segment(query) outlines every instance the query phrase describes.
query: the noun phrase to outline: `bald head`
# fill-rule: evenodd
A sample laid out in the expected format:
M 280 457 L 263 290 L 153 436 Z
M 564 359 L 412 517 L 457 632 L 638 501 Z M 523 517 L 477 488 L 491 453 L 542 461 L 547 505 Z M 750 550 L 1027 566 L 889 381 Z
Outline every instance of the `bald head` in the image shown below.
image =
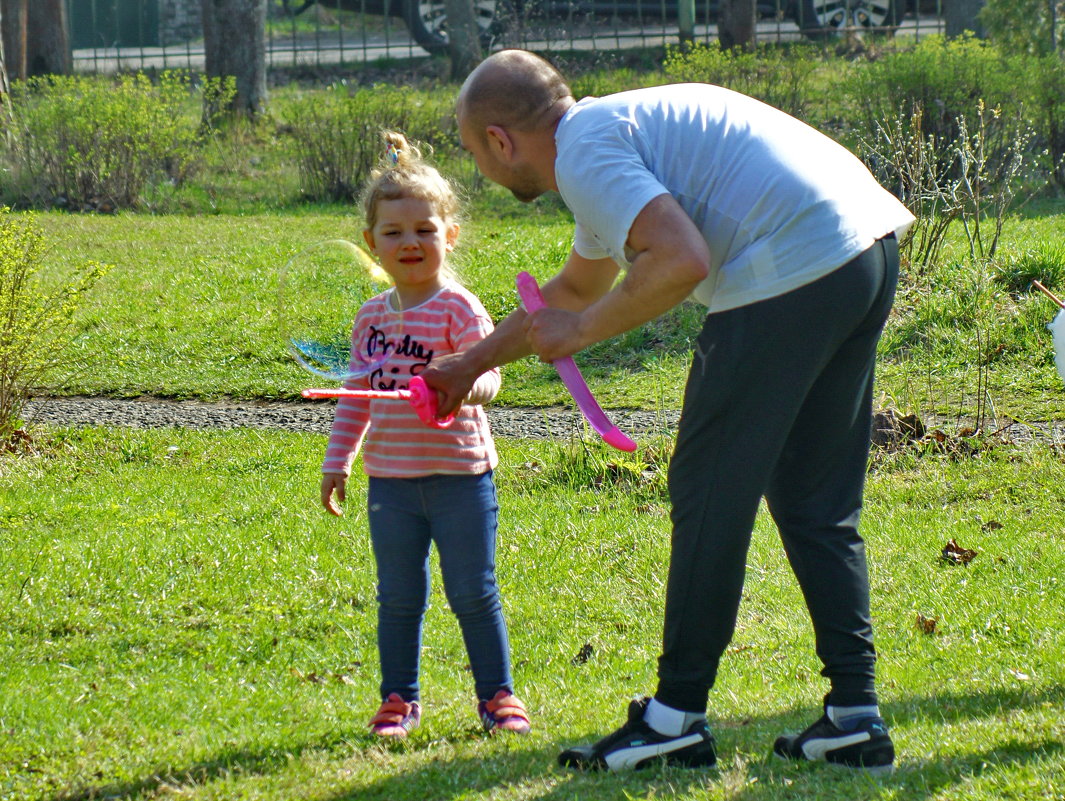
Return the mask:
M 552 128 L 574 102 L 571 91 L 558 71 L 545 60 L 529 52 L 521 50 L 503 50 L 488 57 L 467 78 L 460 92 L 457 103 L 457 113 L 460 119 L 479 131 L 490 125 L 496 125 L 511 130 L 529 132 Z

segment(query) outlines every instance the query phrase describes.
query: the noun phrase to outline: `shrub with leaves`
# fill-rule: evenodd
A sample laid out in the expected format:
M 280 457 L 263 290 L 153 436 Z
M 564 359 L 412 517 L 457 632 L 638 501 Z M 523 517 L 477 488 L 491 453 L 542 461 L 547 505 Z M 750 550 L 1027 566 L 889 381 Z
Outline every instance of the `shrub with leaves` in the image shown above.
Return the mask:
M 1046 159 L 1048 170 L 1059 188 L 1065 188 L 1065 60 L 1057 53 L 1024 60 L 1029 74 L 1026 84 L 1030 89 L 1030 105 L 1032 125 L 1036 135 L 1035 144 L 1041 146 L 1045 153 L 1038 154 Z
M 196 162 L 196 146 L 201 128 L 201 118 L 190 99 L 190 79 L 182 73 L 164 72 L 154 84 L 145 74 L 123 75 L 115 79 L 83 76 L 50 76 L 35 78 L 12 88 L 13 128 L 6 157 L 11 175 L 2 200 L 28 206 L 62 206 L 108 210 L 137 205 L 146 187 L 160 181 L 182 182 L 188 175 Z
M 1005 118 L 997 109 L 987 109 L 978 101 L 973 119 L 959 117 L 951 123 L 959 132 L 951 141 L 937 141 L 934 136 L 921 134 L 924 109 L 917 107 L 908 115 L 900 115 L 885 124 L 878 125 L 876 138 L 862 141 L 861 155 L 879 181 L 894 192 L 918 218 L 901 247 L 906 262 L 919 274 L 937 263 L 950 224 L 958 220 L 968 241 L 971 260 L 994 258 L 1007 212 L 1014 209 L 1019 194 L 1032 186 L 1034 166 L 1027 160 L 1032 133 L 1021 120 Z
M 951 39 L 935 36 L 923 37 L 913 48 L 892 52 L 853 71 L 852 79 L 842 86 L 849 94 L 849 102 L 857 122 L 865 136 L 874 136 L 878 125 L 900 113 L 907 113 L 916 108 L 922 109 L 920 134 L 932 137 L 937 147 L 945 146 L 959 135 L 958 119 L 976 119 L 980 103 L 986 108 L 997 108 L 1008 117 L 1023 117 L 1023 61 L 1008 57 L 993 45 L 967 35 Z
M 412 91 L 406 87 L 382 85 L 350 91 L 347 86 L 335 85 L 325 92 L 317 91 L 298 98 L 279 112 L 286 133 L 293 139 L 303 195 L 312 200 L 350 200 L 356 198 L 369 174 L 383 154 L 380 132 L 385 129 L 401 131 L 411 139 L 433 146 L 447 141 L 441 121 L 450 117 L 451 98 L 434 98 Z
M 0 443 L 7 442 L 21 426 L 20 415 L 31 393 L 40 389 L 45 382 L 71 370 L 74 366 L 64 360 L 71 341 L 76 314 L 87 291 L 108 271 L 109 267 L 93 262 L 85 263 L 60 285 L 46 288 L 40 279 L 41 261 L 45 246 L 43 235 L 31 214 L 16 214 L 6 207 L 0 207 Z
M 813 76 L 820 62 L 817 51 L 809 44 L 796 45 L 789 49 L 776 46 L 763 45 L 752 51 L 724 50 L 717 41 L 705 45 L 698 44 L 690 48 L 669 48 L 664 64 L 665 73 L 673 80 L 681 82 L 707 82 L 726 87 L 757 98 L 796 117 L 804 118 L 814 98 Z
M 1065 44 L 1065 0 L 986 0 L 979 17 L 989 38 L 1008 51 L 1031 55 L 1057 54 Z

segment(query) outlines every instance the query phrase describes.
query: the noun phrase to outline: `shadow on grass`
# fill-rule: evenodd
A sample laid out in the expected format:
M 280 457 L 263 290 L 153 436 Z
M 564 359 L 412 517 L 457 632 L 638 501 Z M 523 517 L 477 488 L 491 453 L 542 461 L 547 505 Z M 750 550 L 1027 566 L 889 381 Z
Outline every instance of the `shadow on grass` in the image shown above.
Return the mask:
M 84 783 L 82 788 L 50 796 L 48 801 L 95 801 L 100 798 L 115 801 L 160 797 L 172 793 L 179 796 L 184 788 L 207 786 L 212 782 L 238 774 L 249 776 L 271 775 L 292 761 L 293 757 L 304 752 L 335 748 L 344 741 L 339 737 L 335 739 L 303 743 L 290 748 L 275 745 L 258 750 L 238 747 L 222 751 L 213 757 L 181 767 L 173 765 L 159 765 L 144 778 L 127 781 L 95 784 Z
M 716 769 L 687 770 L 656 765 L 644 771 L 617 774 L 573 771 L 556 766 L 557 752 L 578 742 L 565 736 L 534 746 L 522 738 L 496 739 L 492 752 L 467 757 L 421 761 L 409 770 L 398 770 L 330 794 L 304 796 L 317 801 L 364 801 L 410 799 L 421 801 L 449 801 L 476 796 L 497 797 L 509 787 L 523 787 L 522 796 L 551 801 L 591 797 L 601 801 L 630 801 L 635 795 L 677 795 L 716 785 L 731 786 L 730 800 L 761 801 L 803 795 L 803 783 L 811 797 L 854 797 L 861 787 L 878 786 L 899 799 L 928 799 L 997 766 L 1018 765 L 1063 757 L 1065 744 L 1048 736 L 1037 744 L 1019 737 L 982 751 L 953 756 L 907 754 L 904 734 L 907 723 L 933 720 L 954 724 L 1001 714 L 1003 710 L 1020 710 L 1048 705 L 1060 708 L 1065 702 L 1065 686 L 1040 691 L 998 690 L 971 693 L 951 692 L 910 698 L 882 706 L 882 712 L 895 730 L 899 769 L 892 776 L 876 779 L 862 773 L 815 764 L 786 762 L 768 755 L 774 735 L 794 728 L 796 721 L 811 720 L 821 712 L 811 708 L 750 719 L 739 725 L 711 721 L 718 739 L 719 765 Z M 139 780 L 86 786 L 74 792 L 52 796 L 50 801 L 85 801 L 102 798 L 131 801 L 193 786 L 203 787 L 232 775 L 265 776 L 282 771 L 296 756 L 313 751 L 345 752 L 351 746 L 358 753 L 383 747 L 361 735 L 352 739 L 340 735 L 315 741 L 261 749 L 233 749 L 182 768 L 163 766 Z M 737 757 L 737 744 L 766 752 L 762 759 Z M 431 744 L 415 742 L 388 750 L 425 751 Z M 620 714 L 604 724 L 602 734 L 621 720 Z

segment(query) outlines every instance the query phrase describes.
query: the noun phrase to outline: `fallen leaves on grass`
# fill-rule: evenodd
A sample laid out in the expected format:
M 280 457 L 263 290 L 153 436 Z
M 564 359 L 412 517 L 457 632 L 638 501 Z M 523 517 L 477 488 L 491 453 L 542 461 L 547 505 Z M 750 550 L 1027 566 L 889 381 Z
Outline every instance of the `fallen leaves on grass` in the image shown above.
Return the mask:
M 315 671 L 305 673 L 294 667 L 290 669 L 290 673 L 300 681 L 321 685 L 325 684 L 331 679 L 339 683 L 346 684 L 354 684 L 352 677 L 345 673 L 320 674 Z
M 571 663 L 575 665 L 584 664 L 589 661 L 594 654 L 594 649 L 591 643 L 586 642 L 582 646 L 577 654 L 571 659 Z
M 874 414 L 871 436 L 873 445 L 894 451 L 900 450 L 909 444 L 921 439 L 925 433 L 924 423 L 915 414 L 899 415 L 894 409 L 887 409 Z
M 948 542 L 941 551 L 940 559 L 953 565 L 954 564 L 966 565 L 974 559 L 978 554 L 976 550 L 963 548 L 952 538 Z
M 29 433 L 22 429 L 18 429 L 11 432 L 7 438 L 0 445 L 0 452 L 28 455 L 36 452 L 34 439 Z
M 917 613 L 915 622 L 915 626 L 920 633 L 927 635 L 935 634 L 938 621 L 936 617 L 928 617 L 921 613 Z
M 929 430 L 916 414 L 901 415 L 891 408 L 874 413 L 871 434 L 871 444 L 885 453 L 895 453 L 908 452 L 942 454 L 951 458 L 972 457 L 993 446 L 993 439 L 972 426 L 961 426 L 956 434 L 952 435 L 939 428 Z

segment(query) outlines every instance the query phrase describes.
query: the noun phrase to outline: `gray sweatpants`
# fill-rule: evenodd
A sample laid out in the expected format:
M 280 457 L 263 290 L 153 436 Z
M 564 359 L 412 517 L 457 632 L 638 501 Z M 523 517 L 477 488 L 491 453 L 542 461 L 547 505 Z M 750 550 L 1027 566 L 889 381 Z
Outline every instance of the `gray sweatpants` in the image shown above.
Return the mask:
M 876 703 L 867 565 L 858 526 L 868 456 L 876 346 L 895 294 L 899 266 L 897 242 L 891 235 L 833 273 L 781 296 L 708 316 L 698 341 L 686 389 L 675 449 L 669 471 L 673 531 L 657 698 L 668 706 L 689 711 L 703 712 L 723 653 L 733 635 L 752 530 L 761 497 L 765 497 L 813 621 L 817 652 L 831 685 L 830 702 L 840 706 Z

